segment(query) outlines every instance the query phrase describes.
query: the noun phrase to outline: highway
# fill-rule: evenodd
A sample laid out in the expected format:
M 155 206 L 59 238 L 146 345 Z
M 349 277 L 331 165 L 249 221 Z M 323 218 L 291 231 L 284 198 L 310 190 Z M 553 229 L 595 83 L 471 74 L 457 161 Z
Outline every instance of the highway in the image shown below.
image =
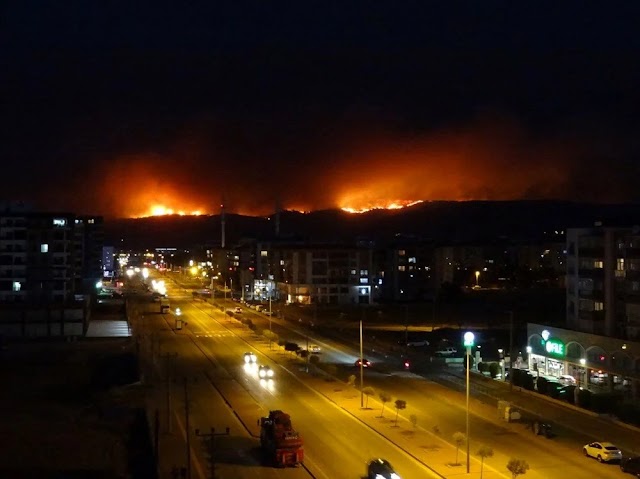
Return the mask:
M 176 376 L 182 375 L 191 378 L 189 386 L 193 428 L 223 430 L 227 425 L 239 433 L 228 440 L 235 441 L 227 448 L 223 448 L 226 438 L 219 438 L 217 442 L 223 450 L 236 451 L 235 457 L 228 461 L 223 454 L 217 455 L 219 477 L 257 477 L 273 477 L 360 478 L 364 476 L 367 462 L 376 457 L 383 457 L 393 463 L 402 478 L 419 477 L 438 477 L 421 464 L 304 384 L 279 364 L 255 349 L 260 364 L 268 364 L 276 373 L 272 383 L 260 382 L 254 373 L 245 371 L 243 355 L 255 341 L 267 344 L 237 322 L 205 303 L 191 301 L 187 296 L 169 288 L 171 309 L 181 308 L 183 320 L 189 324 L 180 331 L 169 331 L 175 318 L 171 315 L 145 314 L 146 331 L 166 336 L 171 333 L 176 338 L 161 346 L 164 352 L 173 347 L 178 354 Z M 280 409 L 290 414 L 295 428 L 300 432 L 305 442 L 305 469 L 276 469 L 257 466 L 259 461 L 258 440 L 253 438 L 259 433 L 256 423 L 259 417 L 274 409 Z M 228 406 L 222 406 L 221 397 L 234 409 L 246 432 L 242 434 L 232 417 Z M 232 475 L 222 476 L 225 468 L 234 470 Z M 196 462 L 206 464 L 196 451 Z M 277 359 L 278 353 L 274 351 L 273 357 Z
M 290 366 L 291 361 L 284 356 L 272 355 L 268 359 L 256 348 L 260 361 L 271 366 L 277 373 L 272 386 L 265 387 L 243 368 L 242 354 L 256 345 L 264 349 L 265 340 L 206 303 L 189 301 L 186 297 L 176 305 L 183 308 L 185 318 L 189 318 L 190 326 L 181 335 L 190 334 L 204 356 L 215 359 L 219 366 L 212 382 L 220 389 L 225 381 L 234 381 L 262 407 L 261 414 L 271 409 L 282 409 L 291 414 L 295 426 L 305 438 L 306 464 L 314 477 L 362 477 L 366 460 L 382 455 L 394 464 L 403 477 L 428 477 L 426 469 L 371 430 L 312 391 L 280 365 Z M 500 477 L 506 477 L 504 466 L 509 457 L 525 458 L 532 467 L 526 477 L 559 478 L 568 474 L 577 477 L 625 478 L 617 465 L 600 464 L 582 455 L 581 446 L 594 439 L 580 433 L 580 423 L 573 428 L 554 427 L 559 436 L 552 439 L 536 436 L 520 424 L 507 424 L 497 419 L 497 411 L 472 400 L 471 429 L 471 449 L 485 443 L 494 449 L 496 455 L 485 463 Z M 464 397 L 460 392 L 407 372 L 388 372 L 389 368 L 374 369 L 366 372 L 365 385 L 407 401 L 407 408 L 401 416 L 417 415 L 423 428 L 437 428 L 441 437 L 450 442 L 454 432 L 465 431 Z M 339 375 L 346 376 L 359 373 L 352 365 L 358 353 L 327 339 L 310 337 L 310 343 L 322 345 L 322 361 L 341 365 Z M 285 324 L 274 318 L 272 322 L 273 328 L 281 337 L 297 341 L 304 347 L 307 333 L 296 325 Z M 268 317 L 245 309 L 243 314 L 259 324 L 258 331 L 268 326 Z M 255 413 L 255 418 L 244 419 L 248 425 L 261 413 Z M 340 468 L 334 468 L 339 457 Z M 304 374 L 295 374 L 304 381 Z M 228 301 L 229 307 L 236 305 Z

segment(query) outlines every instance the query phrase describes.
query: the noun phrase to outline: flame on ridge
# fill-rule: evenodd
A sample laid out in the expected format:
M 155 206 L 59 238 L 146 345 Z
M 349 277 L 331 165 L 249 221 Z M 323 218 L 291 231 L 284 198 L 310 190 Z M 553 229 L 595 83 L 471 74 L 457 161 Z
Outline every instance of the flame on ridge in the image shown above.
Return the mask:
M 374 210 L 393 210 L 405 208 L 413 206 L 418 204 L 423 203 L 423 200 L 396 200 L 378 204 L 369 204 L 369 205 L 357 208 L 353 207 L 340 207 L 343 211 L 354 214 L 360 214 L 368 212 Z
M 150 207 L 147 213 L 139 216 L 139 217 L 162 216 L 174 215 L 185 216 L 199 216 L 203 214 L 201 210 L 196 210 L 188 212 L 181 210 L 175 210 L 162 205 L 157 204 Z

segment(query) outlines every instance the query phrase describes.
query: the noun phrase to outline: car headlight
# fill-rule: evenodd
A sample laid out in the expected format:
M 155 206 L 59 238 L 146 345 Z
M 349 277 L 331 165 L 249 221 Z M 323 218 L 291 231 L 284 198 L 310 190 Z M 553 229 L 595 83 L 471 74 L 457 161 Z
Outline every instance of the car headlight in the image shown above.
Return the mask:
M 401 479 L 400 476 L 395 473 L 391 473 L 391 479 Z
M 273 377 L 274 373 L 272 369 L 271 371 L 270 368 L 267 372 L 268 377 Z

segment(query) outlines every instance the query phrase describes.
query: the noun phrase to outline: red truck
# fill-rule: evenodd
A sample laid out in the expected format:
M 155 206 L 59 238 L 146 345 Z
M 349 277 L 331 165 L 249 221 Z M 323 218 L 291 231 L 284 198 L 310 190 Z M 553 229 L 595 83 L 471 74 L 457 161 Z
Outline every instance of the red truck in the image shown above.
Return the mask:
M 262 449 L 268 462 L 278 467 L 298 466 L 303 463 L 304 456 L 303 441 L 298 432 L 294 430 L 289 415 L 280 410 L 271 410 L 268 417 L 263 417 L 259 421 L 261 429 L 260 438 Z

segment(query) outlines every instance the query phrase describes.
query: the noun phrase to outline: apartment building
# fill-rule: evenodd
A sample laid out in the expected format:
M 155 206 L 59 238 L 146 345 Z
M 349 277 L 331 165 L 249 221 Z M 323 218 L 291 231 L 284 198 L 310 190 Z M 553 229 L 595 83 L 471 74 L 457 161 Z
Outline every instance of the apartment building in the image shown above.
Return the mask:
M 101 276 L 102 232 L 102 218 L 81 218 L 69 213 L 39 213 L 24 209 L 6 208 L 0 212 L 0 303 L 41 303 L 64 302 L 73 299 L 76 294 L 86 294 Z

